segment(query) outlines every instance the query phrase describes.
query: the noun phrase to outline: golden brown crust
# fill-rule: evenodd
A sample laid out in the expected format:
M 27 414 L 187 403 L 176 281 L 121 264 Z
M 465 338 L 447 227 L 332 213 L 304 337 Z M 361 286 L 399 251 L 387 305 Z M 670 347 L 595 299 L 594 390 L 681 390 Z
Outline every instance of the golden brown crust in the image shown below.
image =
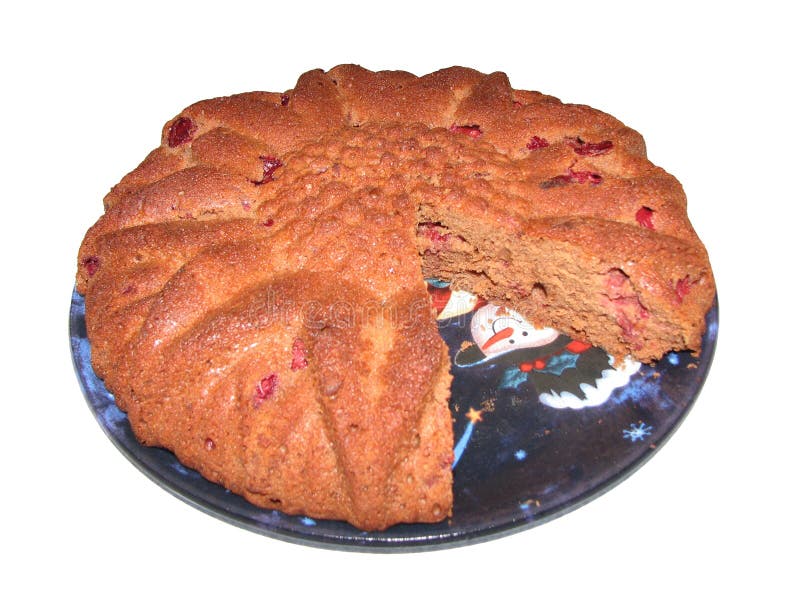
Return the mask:
M 450 366 L 427 302 L 421 270 L 459 278 L 485 296 L 515 302 L 532 320 L 557 327 L 620 354 L 630 353 L 646 361 L 673 349 L 699 349 L 704 316 L 714 298 L 714 283 L 706 254 L 686 215 L 686 201 L 679 182 L 646 159 L 643 138 L 609 115 L 534 92 L 513 90 L 505 75 L 455 67 L 420 77 L 403 72 L 371 72 L 353 64 L 308 72 L 286 93 L 253 92 L 198 102 L 164 125 L 161 144 L 103 200 L 107 211 L 88 232 L 80 250 L 77 289 L 86 296 L 86 316 L 94 363 L 143 442 L 172 448 L 184 463 L 260 505 L 318 517 L 345 519 L 360 527 L 378 529 L 397 522 L 438 520 L 450 514 L 452 435 L 447 402 Z M 452 243 L 434 247 L 416 234 L 420 220 L 445 228 Z M 545 300 L 531 289 L 548 290 Z

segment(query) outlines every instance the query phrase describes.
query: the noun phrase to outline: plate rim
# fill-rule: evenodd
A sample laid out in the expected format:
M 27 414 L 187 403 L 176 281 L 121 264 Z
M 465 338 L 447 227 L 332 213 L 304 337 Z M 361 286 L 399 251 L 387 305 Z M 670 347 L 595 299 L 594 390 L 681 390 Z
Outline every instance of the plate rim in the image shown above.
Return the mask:
M 712 315 L 716 330 L 713 335 L 704 334 L 704 339 L 711 342 L 708 348 L 705 344 L 700 352 L 703 356 L 697 384 L 676 418 L 662 433 L 656 445 L 650 445 L 629 464 L 595 486 L 577 495 L 569 503 L 562 503 L 547 512 L 527 517 L 492 524 L 484 528 L 477 527 L 456 531 L 413 536 L 386 536 L 385 532 L 368 532 L 353 528 L 359 535 L 337 537 L 327 534 L 306 533 L 298 528 L 273 527 L 244 515 L 239 515 L 206 500 L 198 493 L 170 482 L 155 469 L 140 458 L 104 424 L 90 397 L 90 391 L 82 375 L 84 366 L 101 382 L 94 372 L 90 359 L 83 360 L 77 341 L 82 337 L 78 329 L 86 312 L 79 310 L 85 299 L 73 288 L 70 305 L 68 331 L 73 367 L 87 406 L 105 435 L 129 462 L 148 479 L 178 499 L 208 515 L 245 530 L 278 540 L 317 548 L 370 553 L 403 553 L 441 550 L 486 542 L 534 528 L 577 510 L 615 488 L 639 470 L 668 442 L 690 413 L 703 389 L 716 352 L 719 322 L 719 306 L 717 294 L 705 318 L 707 323 Z M 169 450 L 141 445 L 143 449 L 167 453 L 175 457 Z M 267 513 L 280 512 L 257 507 L 253 508 Z M 213 486 L 223 487 L 202 478 Z

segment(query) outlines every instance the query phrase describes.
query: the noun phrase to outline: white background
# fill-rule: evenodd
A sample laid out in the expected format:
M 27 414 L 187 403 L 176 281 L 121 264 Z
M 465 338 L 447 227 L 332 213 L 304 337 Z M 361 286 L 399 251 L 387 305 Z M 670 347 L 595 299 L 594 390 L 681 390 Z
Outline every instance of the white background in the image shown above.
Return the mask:
M 616 3 L 426 2 L 310 3 L 277 0 L 255 3 L 104 3 L 21 3 L 0 9 L 3 207 L 3 392 L 0 434 L 3 485 L 0 596 L 11 598 L 77 593 L 84 597 L 262 597 L 304 592 L 325 597 L 439 597 L 636 598 L 726 596 L 797 597 L 798 494 L 790 485 L 798 481 L 797 293 L 798 186 L 797 57 L 793 20 L 778 3 Z M 720 334 L 715 363 L 697 404 L 673 438 L 641 471 L 596 501 L 555 521 L 503 539 L 459 549 L 389 556 L 314 549 L 266 538 L 231 526 L 189 507 L 142 476 L 109 442 L 86 406 L 72 368 L 67 335 L 67 317 L 78 246 L 87 227 L 100 215 L 103 194 L 159 142 L 161 124 L 196 99 L 256 89 L 281 91 L 292 87 L 301 71 L 353 61 L 371 69 L 399 68 L 420 74 L 455 64 L 508 73 L 513 85 L 605 109 L 645 135 L 651 159 L 679 177 L 689 197 L 689 214 L 709 250 L 720 290 Z

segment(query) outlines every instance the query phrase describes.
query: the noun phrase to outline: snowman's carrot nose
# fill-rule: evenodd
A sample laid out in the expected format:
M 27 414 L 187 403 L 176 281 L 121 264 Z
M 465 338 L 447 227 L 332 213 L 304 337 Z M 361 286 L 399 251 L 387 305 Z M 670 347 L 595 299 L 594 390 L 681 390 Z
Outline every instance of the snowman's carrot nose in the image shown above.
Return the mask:
M 507 327 L 497 332 L 492 336 L 481 346 L 481 350 L 485 352 L 489 347 L 502 340 L 511 337 L 514 331 L 512 327 Z

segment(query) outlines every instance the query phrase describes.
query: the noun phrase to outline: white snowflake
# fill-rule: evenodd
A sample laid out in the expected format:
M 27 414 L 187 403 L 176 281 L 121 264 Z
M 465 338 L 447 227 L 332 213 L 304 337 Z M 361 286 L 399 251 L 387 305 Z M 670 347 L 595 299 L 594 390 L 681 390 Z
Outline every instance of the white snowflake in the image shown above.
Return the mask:
M 630 424 L 629 429 L 623 430 L 623 437 L 631 441 L 632 442 L 639 441 L 650 435 L 653 431 L 653 427 L 642 422 L 638 424 Z

